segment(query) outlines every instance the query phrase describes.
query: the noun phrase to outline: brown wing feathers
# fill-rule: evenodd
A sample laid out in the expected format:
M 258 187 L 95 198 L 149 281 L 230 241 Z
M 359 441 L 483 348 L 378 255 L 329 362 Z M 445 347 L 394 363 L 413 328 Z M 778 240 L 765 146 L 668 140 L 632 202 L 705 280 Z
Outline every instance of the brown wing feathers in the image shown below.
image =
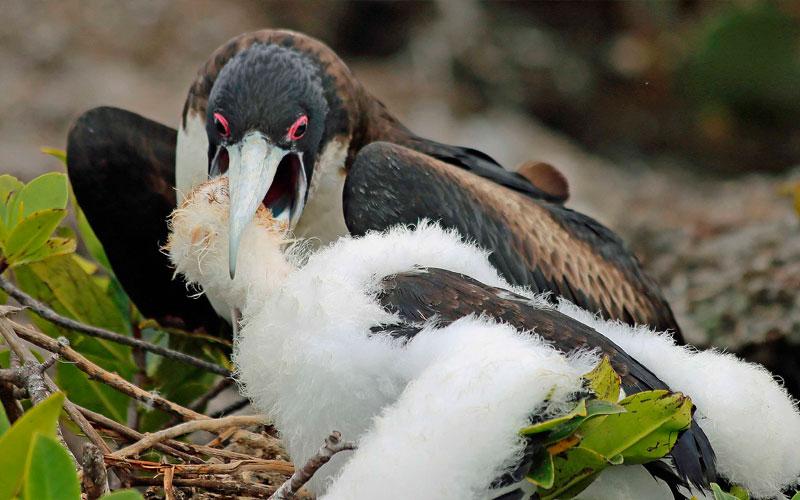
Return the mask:
M 630 323 L 649 324 L 659 329 L 678 329 L 675 320 L 657 285 L 644 274 L 636 258 L 613 233 L 592 219 L 556 204 L 548 203 L 507 188 L 464 170 L 403 147 L 383 143 L 369 145 L 358 155 L 345 186 L 345 215 L 350 231 L 358 234 L 370 229 L 379 230 L 398 222 L 415 223 L 422 217 L 438 220 L 446 227 L 455 227 L 465 237 L 492 251 L 491 262 L 514 284 L 528 286 L 539 292 L 549 291 L 564 297 L 589 310 Z

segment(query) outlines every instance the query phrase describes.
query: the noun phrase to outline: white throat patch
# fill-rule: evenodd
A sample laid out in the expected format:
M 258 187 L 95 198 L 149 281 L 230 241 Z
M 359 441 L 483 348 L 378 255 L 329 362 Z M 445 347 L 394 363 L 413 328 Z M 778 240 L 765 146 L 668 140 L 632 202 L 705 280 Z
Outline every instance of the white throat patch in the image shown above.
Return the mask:
M 296 236 L 317 239 L 320 245 L 324 245 L 348 233 L 344 218 L 342 203 L 343 188 L 346 176 L 344 170 L 344 166 L 350 141 L 342 142 L 333 139 L 325 148 L 321 154 L 309 188 L 308 202 L 295 229 Z

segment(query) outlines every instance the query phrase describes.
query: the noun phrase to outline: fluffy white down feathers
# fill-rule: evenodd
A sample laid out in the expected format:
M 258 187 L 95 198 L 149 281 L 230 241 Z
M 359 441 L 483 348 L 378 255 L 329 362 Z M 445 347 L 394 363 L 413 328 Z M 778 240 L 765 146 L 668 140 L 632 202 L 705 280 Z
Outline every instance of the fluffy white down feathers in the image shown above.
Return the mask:
M 168 248 L 178 273 L 225 299 L 229 306 L 244 309 L 244 321 L 233 353 L 242 390 L 259 409 L 273 416 L 294 461 L 301 463 L 314 453 L 331 430 L 339 429 L 347 440 L 360 440 L 358 452 L 338 454 L 312 481 L 312 490 L 339 499 L 372 498 L 483 498 L 490 482 L 522 452 L 516 431 L 525 425 L 527 416 L 547 401 L 554 412 L 580 384 L 580 374 L 590 370 L 594 356 L 563 357 L 534 336 L 519 334 L 510 327 L 468 317 L 442 329 L 422 331 L 408 345 L 370 334 L 370 326 L 393 321 L 374 299 L 382 277 L 420 267 L 438 267 L 465 274 L 489 285 L 511 289 L 488 262 L 487 253 L 461 241 L 458 235 L 428 223 L 355 238 L 344 238 L 306 258 L 301 246 L 286 247 L 283 231 L 272 229 L 273 221 L 266 209 L 259 211 L 242 239 L 236 280 L 229 280 L 227 265 L 227 193 L 223 181 L 201 186 L 173 216 L 173 229 Z M 599 330 L 674 388 L 691 396 L 698 409 L 696 416 L 717 452 L 719 472 L 761 497 L 778 496 L 781 488 L 794 482 L 800 472 L 800 416 L 793 401 L 764 369 L 715 351 L 697 352 L 675 346 L 669 336 L 601 320 L 563 300 L 557 310 Z M 657 483 L 642 481 L 643 492 L 608 488 L 628 469 L 633 479 L 635 467 L 624 467 L 612 474 L 604 473 L 588 492 L 615 491 L 615 498 L 651 498 Z M 547 307 L 542 299 L 526 293 L 537 306 Z

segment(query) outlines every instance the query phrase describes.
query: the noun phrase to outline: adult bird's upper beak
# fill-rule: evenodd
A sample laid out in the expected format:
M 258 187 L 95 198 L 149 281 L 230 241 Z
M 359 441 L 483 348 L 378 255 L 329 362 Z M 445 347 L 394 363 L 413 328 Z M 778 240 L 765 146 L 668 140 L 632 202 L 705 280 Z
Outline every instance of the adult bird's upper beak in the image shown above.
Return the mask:
M 235 275 L 236 265 L 240 241 L 245 229 L 272 187 L 277 173 L 285 158 L 295 156 L 298 161 L 289 163 L 283 168 L 292 169 L 285 174 L 289 180 L 287 185 L 275 186 L 276 190 L 287 190 L 287 193 L 278 193 L 279 197 L 286 195 L 291 202 L 289 207 L 281 208 L 267 207 L 273 210 L 273 217 L 280 218 L 287 215 L 291 228 L 295 225 L 304 205 L 307 186 L 305 172 L 300 155 L 271 144 L 263 134 L 257 131 L 253 131 L 246 134 L 240 142 L 226 147 L 228 155 L 228 171 L 231 202 L 229 228 L 229 269 L 231 280 Z

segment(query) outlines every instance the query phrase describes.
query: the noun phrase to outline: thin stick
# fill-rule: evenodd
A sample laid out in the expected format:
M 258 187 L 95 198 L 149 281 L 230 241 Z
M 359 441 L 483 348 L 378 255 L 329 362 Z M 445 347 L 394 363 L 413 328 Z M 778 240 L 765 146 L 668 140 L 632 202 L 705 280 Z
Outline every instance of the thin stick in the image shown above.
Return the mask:
M 174 478 L 173 485 L 180 487 L 189 487 L 200 488 L 220 493 L 265 498 L 275 492 L 275 488 L 273 487 L 241 482 L 227 481 L 221 481 L 217 479 Z M 153 477 L 144 477 L 138 476 L 133 478 L 136 484 L 145 485 L 163 486 L 163 482 L 161 478 Z
M 80 412 L 90 420 L 101 426 L 114 432 L 131 442 L 138 441 L 145 438 L 145 435 L 103 415 L 82 407 L 78 406 Z M 157 444 L 153 447 L 162 452 L 177 457 L 187 462 L 203 463 L 203 460 L 189 453 L 195 452 L 198 455 L 209 455 L 206 453 L 200 452 L 196 452 L 187 446 L 187 443 L 182 443 L 178 441 L 171 440 L 166 442 Z
M 66 344 L 58 341 L 42 333 L 6 319 L 12 325 L 21 338 L 41 348 L 60 355 L 64 359 L 70 361 L 79 369 L 89 375 L 90 379 L 98 380 L 107 385 L 139 401 L 177 416 L 183 420 L 209 419 L 209 417 L 186 408 L 153 393 L 143 390 L 115 373 L 108 372 L 90 361 Z
M 96 500 L 109 492 L 108 478 L 102 452 L 92 442 L 85 442 L 83 448 L 82 464 L 84 473 L 81 479 L 82 485 L 82 489 L 86 494 L 86 500 Z
M 39 364 L 38 361 L 15 333 L 9 321 L 5 315 L 12 309 L 3 305 L 0 317 L 0 333 L 8 345 L 11 351 L 15 353 L 22 362 L 20 366 L 15 366 L 3 371 L 10 381 L 26 389 L 31 400 L 34 405 L 39 404 L 52 394 L 45 378 L 46 363 Z M 64 446 L 73 462 L 76 469 L 80 472 L 82 468 L 80 464 L 65 442 L 60 428 L 56 429 L 59 441 Z
M 25 293 L 4 276 L 0 275 L 0 288 L 24 306 L 29 308 L 39 316 L 62 327 L 94 337 L 109 340 L 121 344 L 140 348 L 146 351 L 198 367 L 207 371 L 228 377 L 232 373 L 225 368 L 187 354 L 172 350 L 143 340 L 130 337 L 108 330 L 84 324 L 78 321 L 62 316 L 43 303 Z
M 9 382 L 0 382 L 0 401 L 4 408 L 6 414 L 9 420 L 12 424 L 21 417 L 23 413 L 23 409 L 21 405 L 14 395 L 15 386 Z
M 220 378 L 211 389 L 210 389 L 204 394 L 187 407 L 194 411 L 199 411 L 211 400 L 233 384 L 233 379 L 229 378 Z M 172 427 L 180 422 L 175 416 L 163 427 Z M 213 415 L 212 418 L 216 418 Z
M 198 456 L 209 456 L 226 459 L 235 460 L 244 460 L 253 459 L 252 455 L 222 449 L 212 448 L 206 446 L 185 442 L 177 441 L 171 439 L 153 446 L 158 450 L 189 462 L 204 463 Z M 85 408 L 79 407 L 81 412 L 88 418 L 100 425 L 107 428 L 116 433 L 125 437 L 131 441 L 137 441 L 143 439 L 145 435 L 127 427 L 98 413 L 92 411 Z
M 175 467 L 167 465 L 163 470 L 163 487 L 165 494 L 167 500 L 176 500 L 175 493 L 173 487 L 173 483 L 175 471 Z
M 231 475 L 246 471 L 256 471 L 290 475 L 294 473 L 295 469 L 291 463 L 283 460 L 273 460 L 257 459 L 239 460 L 228 463 L 218 464 L 165 464 L 127 458 L 119 458 L 112 454 L 104 457 L 105 463 L 110 466 L 115 466 L 145 471 L 157 474 L 162 473 L 168 468 L 173 469 L 175 476 L 218 474 Z
M 135 443 L 112 454 L 119 459 L 139 453 L 162 441 L 200 430 L 209 431 L 218 431 L 230 427 L 236 427 L 252 425 L 260 425 L 267 418 L 263 415 L 249 415 L 245 416 L 234 416 L 217 419 L 196 420 L 184 423 L 150 434 L 146 434 L 145 438 Z
M 226 407 L 219 410 L 209 415 L 213 418 L 218 418 L 223 417 L 229 414 L 237 411 L 245 407 L 250 403 L 249 399 L 245 398 L 231 404 Z
M 39 363 L 30 351 L 21 341 L 20 337 L 27 339 L 22 331 L 23 327 L 6 318 L 8 314 L 20 309 L 7 306 L 0 306 L 0 331 L 15 354 L 25 363 Z M 69 417 L 81 430 L 92 443 L 105 453 L 112 451 L 97 432 L 81 414 L 69 399 L 65 397 L 63 407 Z M 42 373 L 47 390 L 51 393 L 61 391 L 46 373 Z M 45 335 L 30 329 L 24 328 L 39 336 L 43 337 L 59 346 L 64 347 L 61 343 Z M 52 352 L 57 353 L 51 349 L 47 349 Z
M 312 478 L 315 473 L 337 453 L 347 450 L 355 450 L 356 446 L 354 442 L 341 442 L 341 433 L 335 430 L 325 439 L 325 443 L 320 449 L 317 454 L 309 459 L 304 467 L 297 469 L 287 481 L 283 483 L 273 495 L 269 497 L 269 500 L 287 500 L 291 498 Z

